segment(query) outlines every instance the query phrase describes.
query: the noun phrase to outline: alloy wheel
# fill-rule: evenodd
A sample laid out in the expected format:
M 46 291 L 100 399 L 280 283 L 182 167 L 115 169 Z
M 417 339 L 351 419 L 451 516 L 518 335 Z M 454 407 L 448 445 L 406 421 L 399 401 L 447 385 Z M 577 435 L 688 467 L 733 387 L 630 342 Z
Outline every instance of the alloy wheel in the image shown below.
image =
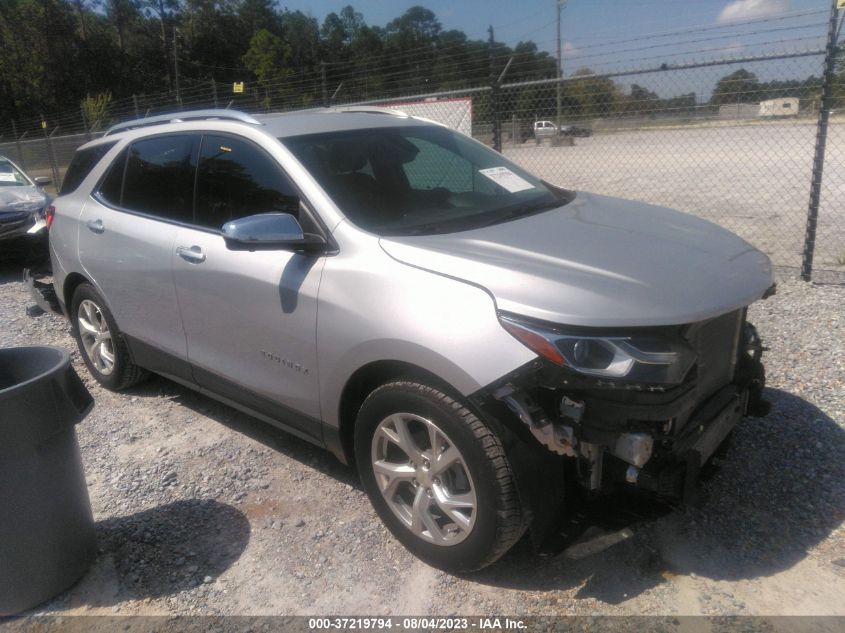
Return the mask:
M 391 510 L 412 533 L 426 541 L 443 546 L 455 545 L 468 537 L 474 527 L 477 511 L 477 502 L 474 485 L 464 458 L 453 442 L 434 422 L 418 415 L 409 413 L 397 413 L 389 416 L 380 422 L 373 435 L 371 450 L 373 471 L 380 491 Z
M 113 340 L 105 316 L 99 306 L 89 299 L 84 299 L 79 306 L 77 316 L 77 325 L 84 350 L 88 358 L 99 373 L 105 376 L 109 375 L 114 371 L 115 359 Z

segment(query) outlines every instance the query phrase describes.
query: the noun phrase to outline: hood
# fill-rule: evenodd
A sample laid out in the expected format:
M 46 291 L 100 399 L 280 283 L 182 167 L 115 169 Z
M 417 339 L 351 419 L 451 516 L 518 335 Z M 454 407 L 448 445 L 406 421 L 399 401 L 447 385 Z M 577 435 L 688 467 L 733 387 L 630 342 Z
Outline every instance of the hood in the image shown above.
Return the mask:
M 11 214 L 15 215 L 24 212 L 33 212 L 44 208 L 49 202 L 49 197 L 35 186 L 16 186 L 12 187 L 0 187 L 0 216 L 7 214 Z
M 555 323 L 582 326 L 656 326 L 696 322 L 743 307 L 762 297 L 773 282 L 770 258 L 734 234 L 707 221 L 674 210 L 631 201 L 579 192 L 571 203 L 549 211 L 479 229 L 444 235 L 381 238 L 380 243 L 388 254 L 403 263 L 479 285 L 492 294 L 499 310 Z

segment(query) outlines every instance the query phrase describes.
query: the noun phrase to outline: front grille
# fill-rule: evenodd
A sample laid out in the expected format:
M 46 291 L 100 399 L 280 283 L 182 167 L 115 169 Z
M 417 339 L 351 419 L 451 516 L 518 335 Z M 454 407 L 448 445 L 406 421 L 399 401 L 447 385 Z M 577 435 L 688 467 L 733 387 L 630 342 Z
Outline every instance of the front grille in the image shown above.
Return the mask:
M 739 339 L 743 310 L 738 310 L 712 319 L 691 325 L 686 334 L 686 338 L 697 354 L 697 383 L 696 388 L 701 402 L 733 380 L 737 360 Z

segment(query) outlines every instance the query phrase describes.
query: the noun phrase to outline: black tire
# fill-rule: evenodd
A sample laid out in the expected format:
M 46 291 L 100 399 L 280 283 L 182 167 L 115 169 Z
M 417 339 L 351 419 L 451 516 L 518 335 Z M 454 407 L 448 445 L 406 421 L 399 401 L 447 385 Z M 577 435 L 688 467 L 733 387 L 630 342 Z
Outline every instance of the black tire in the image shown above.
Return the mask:
M 148 372 L 134 364 L 129 351 L 116 322 L 105 301 L 98 291 L 91 284 L 83 283 L 76 288 L 73 295 L 69 312 L 73 335 L 76 340 L 81 356 L 91 374 L 101 385 L 110 390 L 117 391 L 125 389 L 137 384 L 147 378 Z M 92 302 L 105 320 L 111 337 L 112 354 L 114 359 L 113 368 L 110 373 L 104 373 L 97 368 L 85 347 L 80 330 L 80 307 L 84 301 Z
M 417 557 L 432 566 L 450 572 L 475 571 L 491 564 L 507 552 L 524 534 L 526 526 L 518 496 L 515 478 L 499 437 L 464 405 L 437 388 L 414 382 L 401 380 L 383 385 L 370 394 L 359 411 L 355 431 L 355 455 L 362 484 L 380 518 L 396 538 Z M 461 466 L 465 468 L 473 485 L 475 496 L 474 523 L 460 542 L 447 545 L 433 543 L 417 535 L 393 513 L 381 491 L 373 467 L 373 438 L 381 423 L 390 416 L 399 413 L 419 416 L 434 423 L 458 451 L 462 459 Z

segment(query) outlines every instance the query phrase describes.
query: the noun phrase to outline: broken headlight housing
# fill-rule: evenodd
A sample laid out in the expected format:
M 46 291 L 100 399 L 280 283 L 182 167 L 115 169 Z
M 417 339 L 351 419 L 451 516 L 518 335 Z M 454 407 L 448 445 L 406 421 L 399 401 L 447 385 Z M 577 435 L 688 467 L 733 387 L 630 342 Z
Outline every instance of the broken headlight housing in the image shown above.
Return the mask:
M 509 315 L 502 315 L 498 318 L 508 332 L 539 355 L 552 362 L 586 375 L 601 378 L 656 384 L 680 384 L 696 360 L 696 354 L 677 334 L 655 332 L 651 327 L 648 331 L 603 335 L 591 331 L 587 334 L 582 327 L 569 331 L 564 327 L 540 325 Z

